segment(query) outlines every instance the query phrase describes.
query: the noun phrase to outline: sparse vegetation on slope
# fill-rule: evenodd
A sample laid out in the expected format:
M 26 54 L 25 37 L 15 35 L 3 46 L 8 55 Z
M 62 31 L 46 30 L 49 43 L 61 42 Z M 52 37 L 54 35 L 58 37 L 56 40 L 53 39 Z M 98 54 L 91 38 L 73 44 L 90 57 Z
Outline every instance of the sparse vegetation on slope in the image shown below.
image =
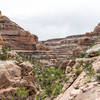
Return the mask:
M 34 77 L 36 84 L 37 88 L 39 92 L 36 97 L 37 100 L 44 100 L 44 99 L 49 97 L 50 98 L 52 99 L 61 93 L 62 88 L 64 84 L 68 79 L 67 77 L 66 79 L 65 72 L 65 71 L 60 69 L 56 69 L 53 67 L 48 67 L 38 66 L 33 69 Z
M 8 58 L 7 50 L 8 51 L 10 50 L 5 46 L 3 46 L 1 50 L 0 56 L 0 60 L 7 60 Z

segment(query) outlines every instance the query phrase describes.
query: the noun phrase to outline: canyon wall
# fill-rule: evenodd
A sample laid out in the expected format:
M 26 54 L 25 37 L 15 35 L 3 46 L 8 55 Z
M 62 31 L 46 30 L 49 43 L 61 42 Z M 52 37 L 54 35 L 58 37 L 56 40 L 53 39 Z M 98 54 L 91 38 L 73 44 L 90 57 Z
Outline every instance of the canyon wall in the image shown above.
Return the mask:
M 45 41 L 43 41 L 39 42 L 37 36 L 30 33 L 31 32 L 26 31 L 18 25 L 10 20 L 10 19 L 5 16 L 2 16 L 1 12 L 0 15 L 0 33 L 2 37 L 1 36 L 1 41 L 0 43 L 5 45 L 13 50 L 26 50 L 35 51 L 31 53 L 32 59 L 35 59 L 42 63 L 44 63 L 46 65 L 57 65 L 59 61 L 64 61 L 69 60 L 74 57 L 78 55 L 80 52 L 84 51 L 90 47 L 91 45 L 95 44 L 99 44 L 100 42 L 100 24 L 97 25 L 92 32 L 86 32 L 85 34 L 81 35 L 77 35 L 69 36 L 64 38 L 56 39 L 52 39 Z M 22 54 L 22 51 L 21 52 Z
M 10 48 L 14 50 L 35 50 L 36 48 L 36 44 L 38 41 L 38 37 L 37 36 L 30 33 L 31 32 L 26 31 L 18 25 L 10 20 L 8 17 L 4 16 L 3 17 L 0 13 L 0 33 L 3 39 L 3 43 L 6 45 Z

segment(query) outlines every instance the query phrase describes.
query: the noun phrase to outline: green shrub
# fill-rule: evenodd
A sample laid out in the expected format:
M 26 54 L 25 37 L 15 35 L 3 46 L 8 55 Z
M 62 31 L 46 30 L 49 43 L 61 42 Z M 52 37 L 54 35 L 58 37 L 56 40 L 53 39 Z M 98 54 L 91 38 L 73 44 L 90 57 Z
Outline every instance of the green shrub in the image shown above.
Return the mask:
M 87 61 L 83 63 L 83 69 L 86 73 L 86 76 L 90 78 L 95 75 L 94 69 L 93 69 L 92 65 L 93 61 Z
M 76 76 L 80 75 L 81 71 L 82 73 L 82 69 L 83 68 L 79 67 L 77 69 L 76 67 L 75 74 Z
M 100 50 L 99 50 L 95 52 L 95 55 L 98 56 L 100 55 Z
M 98 68 L 97 73 L 100 73 L 100 69 L 99 70 Z
M 88 47 L 91 48 L 97 44 L 95 43 L 93 43 Z
M 93 71 L 89 71 L 91 72 L 87 72 L 86 75 L 90 77 L 95 75 L 95 72 Z
M 6 46 L 3 46 L 2 49 L 3 54 L 7 53 L 7 52 L 11 50 Z
M 65 82 L 66 80 L 67 82 L 68 78 L 66 78 L 64 70 L 53 68 L 55 67 L 44 67 L 44 68 L 40 66 L 36 66 L 38 67 L 35 67 L 33 71 L 34 75 L 35 83 L 36 81 L 37 89 L 41 92 L 36 96 L 37 100 L 43 100 L 47 97 L 52 97 L 53 98 L 60 94 L 60 93 L 62 89 L 63 85 Z
M 17 88 L 16 95 L 19 100 L 26 100 L 27 96 L 26 97 L 27 92 L 25 88 L 26 87 L 21 88 L 23 89 Z
M 6 54 L 0 54 L 0 60 L 7 60 L 8 59 L 8 55 Z
M 85 57 L 87 53 L 85 52 L 81 52 L 75 57 L 78 58 L 84 58 Z
M 98 82 L 99 80 L 100 82 L 100 75 L 98 75 L 96 77 Z
M 11 100 L 14 100 L 13 96 L 12 98 L 11 96 Z
M 3 46 L 1 50 L 0 56 L 0 60 L 7 60 L 8 58 L 8 54 L 7 53 L 10 49 L 5 46 Z
M 76 68 L 75 73 L 76 77 L 77 76 L 83 71 L 87 72 L 86 73 L 86 76 L 91 77 L 95 75 L 94 69 L 93 69 L 92 65 L 93 61 L 80 61 Z

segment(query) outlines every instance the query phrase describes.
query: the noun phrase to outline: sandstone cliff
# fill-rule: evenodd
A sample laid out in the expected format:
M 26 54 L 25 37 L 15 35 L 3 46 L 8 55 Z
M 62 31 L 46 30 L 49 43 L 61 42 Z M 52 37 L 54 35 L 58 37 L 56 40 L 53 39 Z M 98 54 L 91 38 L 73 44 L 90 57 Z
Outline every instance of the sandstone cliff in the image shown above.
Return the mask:
M 3 39 L 4 44 L 8 46 L 10 48 L 14 50 L 35 50 L 36 48 L 36 42 L 38 42 L 38 37 L 37 36 L 30 33 L 31 32 L 26 31 L 18 25 L 10 20 L 10 19 L 5 16 L 2 16 L 0 13 L 0 33 Z
M 46 56 L 43 59 L 43 63 L 45 59 L 45 62 L 49 62 L 49 64 L 54 65 L 60 61 L 64 61 L 69 60 L 76 56 L 81 52 L 82 52 L 86 51 L 89 47 L 95 44 L 100 44 L 100 24 L 99 24 L 94 28 L 93 32 L 86 32 L 85 34 L 81 35 L 77 35 L 69 36 L 64 38 L 52 39 L 45 41 L 43 41 L 43 45 L 44 44 L 50 48 L 50 51 L 48 52 L 43 53 L 43 55 L 41 54 L 40 53 L 41 57 L 41 59 L 44 54 Z M 42 60 L 41 61 L 42 63 Z
M 34 52 L 32 55 L 32 59 L 36 59 L 37 60 L 44 65 L 49 66 L 53 66 L 51 65 L 58 67 L 64 64 L 62 64 L 62 63 L 75 57 L 82 52 L 84 52 L 91 46 L 95 44 L 100 44 L 100 33 L 99 28 L 100 30 L 100 26 L 99 24 L 95 27 L 97 28 L 94 28 L 93 32 L 86 32 L 85 34 L 81 35 L 75 35 L 63 38 L 57 39 L 53 39 L 45 41 L 40 42 L 42 43 L 37 43 L 36 48 L 39 51 Z

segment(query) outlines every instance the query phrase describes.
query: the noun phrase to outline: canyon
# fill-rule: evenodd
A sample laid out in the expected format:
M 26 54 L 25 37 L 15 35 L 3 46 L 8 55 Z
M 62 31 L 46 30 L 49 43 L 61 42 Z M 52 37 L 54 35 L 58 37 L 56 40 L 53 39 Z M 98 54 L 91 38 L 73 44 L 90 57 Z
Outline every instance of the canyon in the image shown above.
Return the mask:
M 2 37 L 4 45 L 5 45 L 10 48 L 14 50 L 32 50 L 36 49 L 36 42 L 38 42 L 38 37 L 37 36 L 30 33 L 31 32 L 26 31 L 15 23 L 11 21 L 8 17 L 4 16 L 1 15 L 0 20 L 0 33 Z
M 45 67 L 50 68 L 54 65 L 55 70 L 58 69 L 64 70 L 67 78 L 70 78 L 63 85 L 62 92 L 58 95 L 53 97 L 53 99 L 47 97 L 47 98 L 43 99 L 39 98 L 39 100 L 98 100 L 96 99 L 100 97 L 100 90 L 99 92 L 100 82 L 100 66 L 99 68 L 100 60 L 100 23 L 96 26 L 92 32 L 88 32 L 84 33 L 86 34 L 69 36 L 64 38 L 51 39 L 46 41 L 39 41 L 37 36 L 25 30 L 5 16 L 2 16 L 2 14 L 0 11 L 0 49 L 1 47 L 0 56 L 6 57 L 5 56 L 5 54 L 7 58 L 5 61 L 1 60 L 0 61 L 0 100 L 5 99 L 10 100 L 12 96 L 16 100 L 38 100 L 34 97 L 40 92 L 36 86 L 35 74 L 33 74 L 33 71 L 40 66 L 42 66 L 39 70 L 39 75 L 43 73 L 44 72 L 40 73 L 40 70 L 41 69 L 43 71 Z M 20 93 L 25 93 L 25 97 L 21 99 L 21 94 L 17 94 L 19 96 L 16 96 L 16 92 L 16 91 Z M 11 51 L 6 52 L 3 46 L 4 46 L 8 47 Z M 27 88 L 27 94 L 24 88 L 24 90 L 23 91 L 23 87 Z M 39 79 L 40 83 L 43 79 Z M 51 71 L 54 72 L 53 68 Z M 22 91 L 19 89 L 20 87 Z M 53 77 L 53 75 L 50 76 Z
M 33 57 L 31 57 L 38 60 L 42 63 L 48 63 L 45 65 L 54 65 L 56 62 L 61 61 L 68 60 L 74 56 L 75 56 L 80 52 L 85 51 L 89 46 L 90 45 L 95 44 L 99 44 L 100 42 L 99 40 L 100 36 L 100 24 L 97 25 L 93 31 L 94 32 L 88 32 L 82 35 L 69 36 L 64 38 L 53 39 L 45 41 L 38 41 L 38 37 L 36 35 L 29 33 L 31 32 L 26 31 L 14 22 L 10 20 L 10 19 L 5 16 L 1 16 L 3 15 L 1 13 L 0 22 L 0 33 L 2 38 L 1 41 L 3 40 L 4 41 L 0 43 L 3 44 L 10 48 L 11 50 L 22 51 L 27 51 L 27 50 L 32 52 L 33 53 Z

